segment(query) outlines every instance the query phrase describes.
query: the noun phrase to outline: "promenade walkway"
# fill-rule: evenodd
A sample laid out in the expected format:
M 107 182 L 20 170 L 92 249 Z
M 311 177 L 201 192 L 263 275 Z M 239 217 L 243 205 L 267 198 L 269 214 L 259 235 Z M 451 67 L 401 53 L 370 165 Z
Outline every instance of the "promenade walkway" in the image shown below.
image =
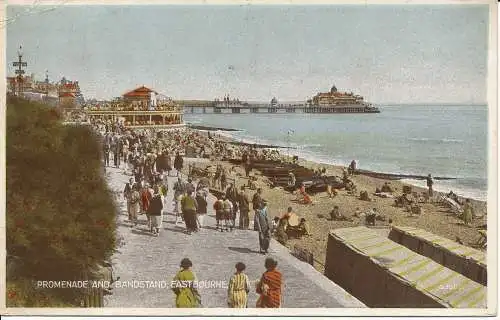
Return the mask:
M 131 281 L 165 281 L 169 285 L 178 270 L 181 259 L 187 256 L 193 263 L 193 269 L 199 281 L 217 281 L 215 288 L 200 288 L 203 307 L 227 307 L 227 289 L 223 287 L 229 280 L 234 271 L 234 265 L 241 261 L 247 265 L 246 271 L 253 285 L 265 270 L 264 265 L 265 255 L 258 254 L 258 232 L 247 230 L 236 230 L 232 232 L 219 232 L 215 230 L 215 215 L 213 211 L 213 196 L 208 200 L 208 215 L 204 222 L 205 227 L 199 232 L 191 235 L 184 234 L 184 224 L 175 225 L 175 217 L 172 213 L 172 204 L 173 184 L 177 178 L 171 177 L 169 181 L 169 188 L 167 213 L 164 217 L 163 228 L 157 238 L 149 234 L 145 216 L 140 216 L 140 224 L 133 229 L 127 221 L 126 205 L 121 195 L 117 198 L 120 208 L 117 234 L 123 241 L 113 259 L 115 275 L 121 277 L 108 299 L 106 307 L 137 308 L 168 308 L 175 307 L 175 297 L 170 288 L 132 288 L 123 286 Z M 365 306 L 341 288 L 319 273 L 311 266 L 291 256 L 286 248 L 272 239 L 268 255 L 278 260 L 278 268 L 282 273 L 285 281 L 283 307 L 294 308 L 357 308 Z M 113 191 L 120 193 L 130 176 L 124 175 L 122 169 L 107 168 L 108 183 Z M 249 297 L 249 307 L 254 307 L 258 297 L 253 287 Z

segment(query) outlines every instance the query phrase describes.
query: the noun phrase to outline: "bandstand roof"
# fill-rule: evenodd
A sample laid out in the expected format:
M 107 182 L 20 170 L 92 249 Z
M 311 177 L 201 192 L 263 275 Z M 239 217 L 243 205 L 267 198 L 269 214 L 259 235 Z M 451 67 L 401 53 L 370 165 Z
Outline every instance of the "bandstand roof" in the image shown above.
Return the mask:
M 123 97 L 133 98 L 136 97 L 149 97 L 150 93 L 155 91 L 144 86 L 142 86 L 135 89 L 124 94 L 123 93 Z

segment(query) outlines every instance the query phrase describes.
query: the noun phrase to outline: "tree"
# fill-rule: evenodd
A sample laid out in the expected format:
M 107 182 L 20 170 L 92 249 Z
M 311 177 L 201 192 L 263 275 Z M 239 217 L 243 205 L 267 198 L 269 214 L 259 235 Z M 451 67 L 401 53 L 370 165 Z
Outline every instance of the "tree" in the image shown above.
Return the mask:
M 26 291 L 26 282 L 34 285 L 37 281 L 76 280 L 86 280 L 98 266 L 111 257 L 115 249 L 116 209 L 112 194 L 107 186 L 101 170 L 101 150 L 97 135 L 90 128 L 83 126 L 63 126 L 58 111 L 45 105 L 8 96 L 7 107 L 6 171 L 7 177 L 6 201 L 7 251 L 8 261 L 16 261 L 7 265 L 7 280 L 12 289 Z M 45 290 L 44 295 L 53 298 L 47 300 L 47 306 L 54 306 L 63 304 L 78 305 L 83 292 L 72 289 Z M 38 305 L 32 298 L 23 300 L 26 307 Z M 7 304 L 19 304 L 18 299 L 16 303 L 7 295 Z M 19 297 L 24 294 L 10 292 L 10 296 Z

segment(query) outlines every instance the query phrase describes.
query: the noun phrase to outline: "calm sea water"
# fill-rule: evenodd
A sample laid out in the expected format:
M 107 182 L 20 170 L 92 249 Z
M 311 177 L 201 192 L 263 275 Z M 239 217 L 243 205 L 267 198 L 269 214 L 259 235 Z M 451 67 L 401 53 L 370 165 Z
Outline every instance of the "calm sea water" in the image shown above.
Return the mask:
M 359 168 L 383 172 L 426 175 L 431 172 L 435 176 L 457 177 L 457 180 L 435 181 L 435 190 L 444 191 L 454 190 L 457 194 L 483 200 L 487 199 L 488 127 L 488 110 L 486 106 L 395 106 L 381 108 L 381 114 L 345 114 L 339 115 L 281 114 L 261 114 L 221 115 L 205 114 L 185 115 L 185 121 L 195 123 L 243 130 L 229 133 L 233 137 L 248 142 L 267 143 L 295 147 L 289 154 L 296 154 L 309 160 L 330 164 L 347 165 L 353 159 L 357 160 Z M 407 181 L 411 184 L 424 186 L 426 181 Z

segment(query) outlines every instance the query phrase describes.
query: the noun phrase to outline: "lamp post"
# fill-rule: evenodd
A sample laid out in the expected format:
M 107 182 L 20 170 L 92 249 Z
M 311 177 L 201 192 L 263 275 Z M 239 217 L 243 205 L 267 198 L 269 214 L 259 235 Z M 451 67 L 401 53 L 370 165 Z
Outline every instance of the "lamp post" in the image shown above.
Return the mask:
M 25 74 L 25 72 L 22 67 L 27 67 L 27 62 L 22 61 L 23 52 L 22 51 L 22 46 L 20 46 L 18 52 L 17 50 L 18 56 L 18 61 L 13 62 L 13 66 L 18 67 L 15 71 L 16 76 L 17 74 L 18 90 L 18 95 L 21 96 L 22 90 L 23 74 Z

